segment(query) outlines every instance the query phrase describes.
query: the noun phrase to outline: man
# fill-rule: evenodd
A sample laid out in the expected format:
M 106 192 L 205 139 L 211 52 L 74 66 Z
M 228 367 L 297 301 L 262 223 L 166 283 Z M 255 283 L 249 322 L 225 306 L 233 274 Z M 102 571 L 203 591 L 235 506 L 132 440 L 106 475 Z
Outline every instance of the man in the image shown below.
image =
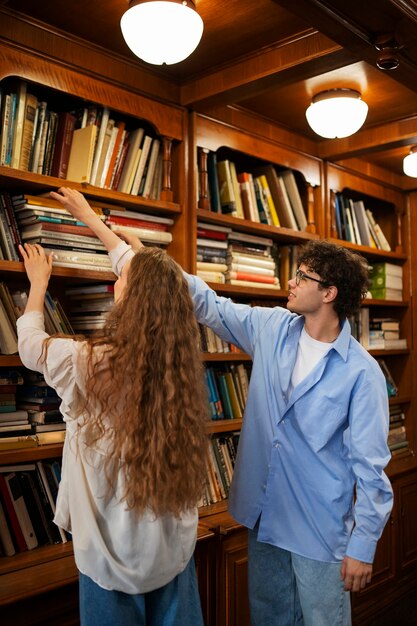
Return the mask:
M 349 591 L 357 591 L 370 582 L 375 549 L 392 507 L 392 488 L 383 470 L 390 457 L 387 445 L 388 422 L 388 402 L 385 379 L 377 363 L 352 336 L 347 318 L 358 310 L 368 286 L 368 268 L 365 258 L 325 241 L 311 241 L 301 252 L 295 277 L 290 280 L 287 308 L 265 308 L 240 305 L 218 296 L 196 277 L 188 277 L 198 321 L 208 325 L 225 340 L 236 344 L 253 358 L 253 365 L 249 391 L 229 502 L 229 510 L 236 520 L 249 528 L 249 594 L 253 626 L 330 626 L 351 624 Z
M 376 361 L 352 338 L 347 318 L 359 308 L 368 286 L 368 270 L 365 258 L 325 241 L 311 241 L 301 252 L 295 277 L 290 280 L 287 308 L 249 307 L 219 296 L 199 278 L 186 274 L 198 321 L 209 326 L 226 341 L 233 342 L 253 358 L 253 366 L 229 503 L 230 513 L 249 530 L 249 586 L 252 626 L 347 626 L 351 624 L 349 591 L 357 591 L 370 582 L 375 549 L 392 507 L 392 488 L 383 470 L 390 458 L 387 444 L 388 422 L 388 402 L 385 379 Z M 125 242 L 113 247 L 107 230 L 79 192 L 61 187 L 61 203 L 92 229 L 108 248 L 115 272 L 120 275 L 122 266 L 133 254 Z M 124 236 L 135 249 L 142 245 L 135 237 Z

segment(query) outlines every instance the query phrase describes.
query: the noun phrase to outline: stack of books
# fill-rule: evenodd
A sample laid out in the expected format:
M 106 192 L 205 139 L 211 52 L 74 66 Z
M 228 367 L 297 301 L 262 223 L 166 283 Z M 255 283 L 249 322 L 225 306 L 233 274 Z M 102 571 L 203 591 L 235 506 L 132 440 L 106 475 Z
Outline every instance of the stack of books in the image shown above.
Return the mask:
M 69 300 L 69 318 L 74 331 L 87 335 L 103 327 L 108 313 L 112 308 L 114 304 L 114 286 L 109 284 L 86 284 L 67 288 L 65 294 Z
M 19 386 L 23 385 L 23 378 L 18 371 L 10 370 L 3 370 L 0 374 L 0 440 L 6 443 L 8 439 L 32 434 L 31 427 L 28 418 L 28 411 L 17 408 L 16 399 L 16 394 Z
M 232 228 L 198 222 L 197 227 L 197 275 L 205 281 L 215 283 L 225 283 L 225 273 L 228 269 L 226 259 L 228 242 L 227 244 L 228 237 L 232 230 Z
M 168 229 L 174 223 L 172 218 L 150 215 L 114 207 L 107 206 L 104 211 L 105 214 L 104 219 L 109 228 L 117 233 L 125 233 L 134 235 L 140 238 L 145 245 L 152 245 L 167 246 L 172 240 L 172 235 Z
M 373 263 L 370 272 L 370 279 L 371 283 L 370 290 L 373 298 L 377 299 L 402 301 L 403 297 L 403 269 L 401 265 L 385 262 L 381 263 Z
M 398 349 L 407 349 L 407 339 L 400 337 L 400 321 L 392 318 L 372 318 L 369 323 L 370 347 L 376 347 L 371 344 L 376 342 L 380 343 L 383 349 L 391 350 Z
M 64 209 L 60 203 L 50 198 L 39 196 L 22 195 L 12 197 L 13 205 L 21 238 L 23 242 L 42 245 L 52 256 L 54 265 L 61 267 L 74 267 L 82 269 L 90 269 L 106 271 L 111 271 L 111 264 L 104 246 L 91 230 L 82 222 L 78 221 Z M 104 219 L 104 213 L 100 208 L 96 208 L 97 213 Z
M 227 254 L 227 263 L 226 282 L 233 285 L 279 289 L 280 284 L 275 260 L 272 255 L 272 249 L 273 243 L 271 239 L 232 231 L 229 235 Z

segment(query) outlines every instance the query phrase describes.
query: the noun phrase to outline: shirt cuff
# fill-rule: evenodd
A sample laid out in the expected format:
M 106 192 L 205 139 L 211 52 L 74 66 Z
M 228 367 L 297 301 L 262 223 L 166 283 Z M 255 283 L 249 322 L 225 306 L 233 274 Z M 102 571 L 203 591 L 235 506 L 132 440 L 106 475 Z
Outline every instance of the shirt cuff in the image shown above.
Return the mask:
M 44 321 L 44 316 L 43 312 L 37 311 L 31 311 L 25 314 L 18 318 L 16 324 L 18 332 L 26 328 L 36 328 L 43 331 L 45 330 Z
M 120 276 L 121 271 L 126 262 L 132 258 L 135 254 L 130 246 L 125 242 L 123 241 L 119 244 L 108 253 L 112 265 L 112 269 L 114 273 L 118 276 Z
M 376 549 L 377 541 L 365 540 L 360 538 L 353 533 L 350 538 L 346 552 L 346 556 L 350 557 L 357 560 L 367 563 L 373 563 L 374 558 Z

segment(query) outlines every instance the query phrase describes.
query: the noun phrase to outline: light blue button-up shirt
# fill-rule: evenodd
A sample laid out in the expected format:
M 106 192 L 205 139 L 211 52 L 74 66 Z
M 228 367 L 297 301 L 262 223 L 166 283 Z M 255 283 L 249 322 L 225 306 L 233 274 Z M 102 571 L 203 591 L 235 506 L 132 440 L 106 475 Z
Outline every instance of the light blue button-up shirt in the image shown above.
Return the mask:
M 224 340 L 235 344 L 252 357 L 253 364 L 247 401 L 229 501 L 229 510 L 237 521 L 252 529 L 259 518 L 258 539 L 309 558 L 326 562 L 338 562 L 346 555 L 365 562 L 372 562 L 376 546 L 392 507 L 392 488 L 383 470 L 390 458 L 387 442 L 389 419 L 388 402 L 385 379 L 376 361 L 351 335 L 349 322 L 345 321 L 339 336 L 331 349 L 289 396 L 290 381 L 296 358 L 298 342 L 305 318 L 280 307 L 268 308 L 238 304 L 219 296 L 197 277 L 186 275 L 199 322 L 208 325 Z
M 229 501 L 230 512 L 239 523 L 251 528 L 259 521 L 258 539 L 309 558 L 326 562 L 338 562 L 346 555 L 365 562 L 373 562 L 376 545 L 392 508 L 392 489 L 384 469 L 390 457 L 387 441 L 389 414 L 385 379 L 377 363 L 351 335 L 349 323 L 345 321 L 339 336 L 325 356 L 289 396 L 290 381 L 296 358 L 299 337 L 304 324 L 304 318 L 283 308 L 249 307 L 219 296 L 197 277 L 186 274 L 199 322 L 208 325 L 224 340 L 235 344 L 252 357 L 253 364 L 247 401 Z M 123 264 L 134 254 L 124 241 L 110 253 L 114 272 L 119 275 Z

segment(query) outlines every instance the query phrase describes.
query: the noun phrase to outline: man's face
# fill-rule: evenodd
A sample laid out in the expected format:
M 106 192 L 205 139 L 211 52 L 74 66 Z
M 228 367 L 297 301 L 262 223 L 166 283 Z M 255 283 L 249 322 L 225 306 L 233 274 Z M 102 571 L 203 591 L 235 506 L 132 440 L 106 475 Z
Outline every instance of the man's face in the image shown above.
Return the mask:
M 321 277 L 316 273 L 303 264 L 298 269 L 295 276 L 288 281 L 289 290 L 287 308 L 291 311 L 302 315 L 318 313 L 323 305 L 323 296 L 325 292 L 321 287 L 320 283 Z

